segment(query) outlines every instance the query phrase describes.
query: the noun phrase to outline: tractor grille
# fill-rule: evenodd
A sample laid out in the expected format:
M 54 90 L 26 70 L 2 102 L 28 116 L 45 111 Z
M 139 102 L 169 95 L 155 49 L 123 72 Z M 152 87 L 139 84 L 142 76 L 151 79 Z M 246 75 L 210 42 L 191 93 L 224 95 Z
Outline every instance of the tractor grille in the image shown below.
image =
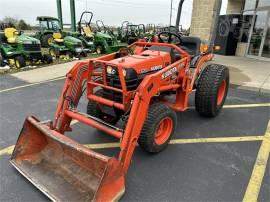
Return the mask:
M 116 75 L 107 75 L 106 78 L 107 85 L 113 87 L 120 89 L 122 89 L 121 83 L 120 80 L 118 73 L 114 74 Z M 117 92 L 110 90 L 104 89 L 103 96 L 108 99 L 118 102 L 122 102 L 122 93 Z M 139 78 L 128 79 L 126 78 L 125 80 L 128 92 L 129 91 L 136 90 L 136 89 L 140 82 L 138 79 Z
M 25 51 L 41 51 L 41 47 L 40 44 L 23 44 L 23 47 Z
M 41 52 L 34 52 L 36 53 L 31 53 L 30 56 L 32 59 L 41 59 L 42 57 L 42 56 Z
M 118 75 L 110 76 L 107 75 L 106 79 L 107 83 L 107 85 L 120 89 L 122 88 L 119 76 Z M 136 89 L 138 85 L 138 79 L 136 78 L 134 79 L 125 79 L 126 84 L 128 92 L 129 91 L 131 91 Z

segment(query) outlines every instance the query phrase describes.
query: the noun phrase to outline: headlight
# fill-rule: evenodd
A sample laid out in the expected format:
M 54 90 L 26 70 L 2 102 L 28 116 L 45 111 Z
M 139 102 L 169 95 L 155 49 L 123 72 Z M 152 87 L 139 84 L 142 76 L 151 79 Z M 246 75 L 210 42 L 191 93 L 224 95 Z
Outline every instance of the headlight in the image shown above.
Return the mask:
M 116 72 L 116 70 L 111 66 L 107 66 L 106 69 L 107 74 L 115 74 Z
M 124 76 L 125 78 L 127 73 L 125 69 L 122 69 L 122 72 Z
M 123 68 L 122 71 L 124 77 L 129 79 L 133 78 L 137 78 L 137 74 L 135 70 L 131 68 Z M 107 65 L 109 66 L 106 66 L 106 73 L 109 75 L 115 75 L 117 74 L 117 70 L 116 67 L 111 66 Z

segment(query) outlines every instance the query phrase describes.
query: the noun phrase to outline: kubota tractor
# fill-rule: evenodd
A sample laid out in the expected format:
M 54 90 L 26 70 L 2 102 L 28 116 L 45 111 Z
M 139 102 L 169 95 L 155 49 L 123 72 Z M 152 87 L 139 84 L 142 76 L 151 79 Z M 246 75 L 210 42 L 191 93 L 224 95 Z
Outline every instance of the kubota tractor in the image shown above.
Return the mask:
M 13 166 L 17 169 L 36 186 L 50 198 L 59 201 L 113 201 L 119 199 L 125 191 L 125 180 L 132 157 L 138 143 L 144 151 L 157 154 L 166 148 L 177 127 L 177 119 L 176 112 L 181 112 L 188 109 L 188 97 L 195 89 L 195 108 L 201 116 L 214 117 L 220 112 L 225 101 L 229 85 L 229 70 L 226 66 L 211 64 L 202 69 L 202 66 L 214 57 L 210 51 L 200 52 L 200 39 L 193 37 L 182 37 L 176 33 L 164 32 L 158 35 L 159 43 L 145 42 L 136 42 L 127 48 L 121 49 L 117 52 L 84 62 L 79 62 L 68 72 L 67 76 L 53 122 L 47 121 L 43 122 L 32 116 L 27 117 L 10 160 Z M 71 130 L 71 120 L 76 120 L 118 138 L 120 142 L 120 152 L 118 158 L 105 156 L 87 148 L 64 135 L 64 133 Z M 86 112 L 79 111 L 77 107 L 81 97 L 84 93 L 88 101 Z

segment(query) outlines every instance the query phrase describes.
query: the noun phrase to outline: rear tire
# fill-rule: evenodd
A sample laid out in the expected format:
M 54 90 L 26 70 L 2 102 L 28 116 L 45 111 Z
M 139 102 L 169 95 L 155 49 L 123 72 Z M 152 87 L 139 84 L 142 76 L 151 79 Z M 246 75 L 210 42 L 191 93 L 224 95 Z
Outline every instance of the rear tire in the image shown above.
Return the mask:
M 15 65 L 18 69 L 26 66 L 26 62 L 24 57 L 22 56 L 16 56 L 15 59 Z
M 138 142 L 142 149 L 147 152 L 152 153 L 156 153 L 160 152 L 166 148 L 171 138 L 174 134 L 177 124 L 177 117 L 175 112 L 166 105 L 162 103 L 154 103 L 149 107 L 148 114 L 145 120 Z
M 216 117 L 222 108 L 226 98 L 228 90 L 229 84 L 229 69 L 226 67 L 222 65 L 215 64 L 211 64 L 206 67 L 199 78 L 195 95 L 195 106 L 198 113 L 203 116 L 210 117 Z
M 49 47 L 52 42 L 53 44 L 54 39 L 52 34 L 48 34 L 44 36 L 43 36 L 41 40 L 42 47 L 48 48 Z

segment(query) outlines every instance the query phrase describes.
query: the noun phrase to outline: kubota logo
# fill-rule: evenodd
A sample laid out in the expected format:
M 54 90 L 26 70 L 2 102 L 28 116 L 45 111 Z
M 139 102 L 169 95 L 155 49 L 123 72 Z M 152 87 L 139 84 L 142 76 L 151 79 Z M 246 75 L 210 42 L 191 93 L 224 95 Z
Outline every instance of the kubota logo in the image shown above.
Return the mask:
M 172 67 L 174 68 L 170 69 L 164 73 L 163 73 L 161 78 L 164 79 L 176 72 L 177 72 L 177 67 Z

